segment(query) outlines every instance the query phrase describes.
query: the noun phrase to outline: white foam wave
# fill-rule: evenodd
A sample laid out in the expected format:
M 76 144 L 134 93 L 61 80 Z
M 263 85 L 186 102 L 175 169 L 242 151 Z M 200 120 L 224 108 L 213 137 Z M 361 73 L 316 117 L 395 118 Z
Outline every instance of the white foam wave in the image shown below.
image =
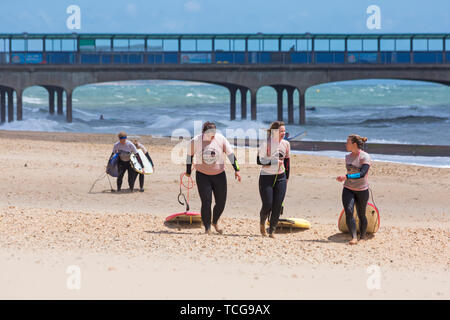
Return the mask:
M 2 130 L 7 130 L 28 131 L 44 131 L 48 132 L 61 131 L 61 126 L 57 121 L 46 119 L 27 119 L 20 121 L 15 121 L 1 125 L 0 128 Z M 62 130 L 65 131 L 67 130 Z
M 48 105 L 48 100 L 43 98 L 35 97 L 23 96 L 23 103 L 39 105 Z

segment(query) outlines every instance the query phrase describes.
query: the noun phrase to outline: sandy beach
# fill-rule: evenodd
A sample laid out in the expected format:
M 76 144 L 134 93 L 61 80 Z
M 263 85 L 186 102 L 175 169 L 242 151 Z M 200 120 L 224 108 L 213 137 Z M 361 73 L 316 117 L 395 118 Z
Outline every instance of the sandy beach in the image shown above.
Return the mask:
M 177 141 L 142 136 L 141 142 L 147 147 L 155 164 L 155 173 L 145 178 L 145 193 L 111 193 L 107 177 L 100 179 L 89 192 L 96 179 L 102 176 L 116 136 L 111 134 L 57 133 L 0 131 L 1 190 L 0 195 L 0 294 L 1 299 L 248 299 L 450 299 L 450 218 L 447 211 L 450 206 L 450 169 L 377 162 L 372 165 L 369 178 L 375 202 L 381 213 L 381 227 L 374 237 L 355 246 L 348 246 L 349 236 L 339 232 L 337 225 L 338 216 L 342 209 L 341 198 L 342 185 L 334 179 L 345 172 L 344 160 L 312 155 L 293 155 L 291 159 L 291 175 L 285 201 L 284 216 L 305 218 L 312 223 L 311 229 L 297 232 L 277 234 L 275 239 L 263 238 L 259 233 L 259 212 L 261 203 L 258 191 L 258 166 L 239 156 L 242 183 L 235 182 L 232 166 L 227 162 L 228 192 L 227 205 L 220 221 L 225 234 L 206 236 L 202 228 L 170 227 L 164 224 L 165 216 L 185 210 L 177 201 L 180 173 L 184 172 L 186 166 L 172 163 L 171 152 Z M 81 272 L 80 289 L 72 289 L 67 286 L 70 266 L 77 266 Z M 200 212 L 200 202 L 196 188 L 191 191 L 191 211 Z M 114 189 L 116 178 L 110 178 Z M 123 187 L 128 188 L 126 176 Z M 244 152 L 251 155 L 251 148 Z

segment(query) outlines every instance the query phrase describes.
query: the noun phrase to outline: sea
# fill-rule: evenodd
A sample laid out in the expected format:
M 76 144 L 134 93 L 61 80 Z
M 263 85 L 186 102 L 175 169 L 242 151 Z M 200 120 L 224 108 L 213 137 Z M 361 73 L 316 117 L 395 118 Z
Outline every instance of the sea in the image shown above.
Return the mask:
M 276 91 L 270 87 L 260 88 L 257 95 L 257 121 L 250 121 L 250 95 L 247 101 L 247 119 L 240 119 L 240 92 L 237 93 L 236 120 L 230 121 L 230 95 L 226 88 L 214 85 L 193 82 L 148 80 L 103 83 L 81 86 L 73 92 L 73 123 L 66 123 L 64 115 L 49 115 L 48 92 L 41 87 L 32 87 L 25 90 L 23 96 L 23 121 L 16 121 L 0 125 L 0 130 L 19 130 L 57 132 L 116 133 L 123 130 L 132 135 L 170 136 L 182 134 L 193 135 L 198 133 L 199 123 L 213 120 L 223 134 L 229 130 L 242 139 L 250 131 L 258 132 L 269 127 L 270 123 L 277 118 Z M 296 124 L 286 124 L 286 130 L 292 136 L 299 135 L 305 141 L 345 141 L 347 136 L 354 133 L 367 137 L 369 142 L 398 144 L 450 145 L 450 87 L 433 83 L 384 79 L 349 81 L 318 85 L 308 89 L 306 93 L 306 125 L 299 125 L 298 93 L 294 93 L 294 119 Z M 450 157 L 379 156 L 379 160 L 450 168 Z M 340 153 L 323 151 L 317 154 L 341 157 Z M 287 97 L 285 92 L 284 99 L 284 118 L 287 123 Z

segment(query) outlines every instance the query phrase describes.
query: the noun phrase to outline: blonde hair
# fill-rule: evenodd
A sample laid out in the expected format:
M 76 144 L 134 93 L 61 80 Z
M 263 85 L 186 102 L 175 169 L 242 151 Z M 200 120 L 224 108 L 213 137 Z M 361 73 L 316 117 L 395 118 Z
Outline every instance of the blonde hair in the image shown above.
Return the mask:
M 121 138 L 122 137 L 126 137 L 127 136 L 126 132 L 122 131 L 118 133 L 118 137 Z
M 348 136 L 349 140 L 350 138 L 352 143 L 356 143 L 359 149 L 363 149 L 365 142 L 368 140 L 367 137 L 361 137 L 360 135 L 354 134 L 352 134 Z

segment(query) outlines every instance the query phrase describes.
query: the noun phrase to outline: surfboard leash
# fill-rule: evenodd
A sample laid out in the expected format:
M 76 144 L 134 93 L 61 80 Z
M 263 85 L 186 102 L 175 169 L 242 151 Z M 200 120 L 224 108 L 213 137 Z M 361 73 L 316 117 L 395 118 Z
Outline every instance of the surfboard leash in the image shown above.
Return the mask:
M 108 178 L 108 182 L 109 180 L 109 178 L 107 173 L 105 172 L 103 173 L 95 180 L 90 189 L 89 192 L 90 194 L 92 191 L 92 190 L 98 181 L 102 180 L 106 175 Z M 110 182 L 111 191 L 112 189 L 111 183 Z
M 180 176 L 179 192 L 178 197 L 178 202 L 182 205 L 186 205 L 186 212 L 190 211 L 189 210 L 189 190 L 193 188 L 194 184 L 193 180 L 191 176 L 189 176 L 187 181 L 187 185 L 184 184 L 183 179 L 183 177 L 187 174 L 183 173 Z M 186 188 L 187 190 L 187 199 L 186 197 L 182 191 L 182 186 Z M 183 202 L 180 200 L 181 196 L 184 200 L 184 202 Z
M 375 203 L 373 197 L 373 192 L 371 188 L 369 186 L 369 189 L 373 205 L 378 209 L 378 208 Z

